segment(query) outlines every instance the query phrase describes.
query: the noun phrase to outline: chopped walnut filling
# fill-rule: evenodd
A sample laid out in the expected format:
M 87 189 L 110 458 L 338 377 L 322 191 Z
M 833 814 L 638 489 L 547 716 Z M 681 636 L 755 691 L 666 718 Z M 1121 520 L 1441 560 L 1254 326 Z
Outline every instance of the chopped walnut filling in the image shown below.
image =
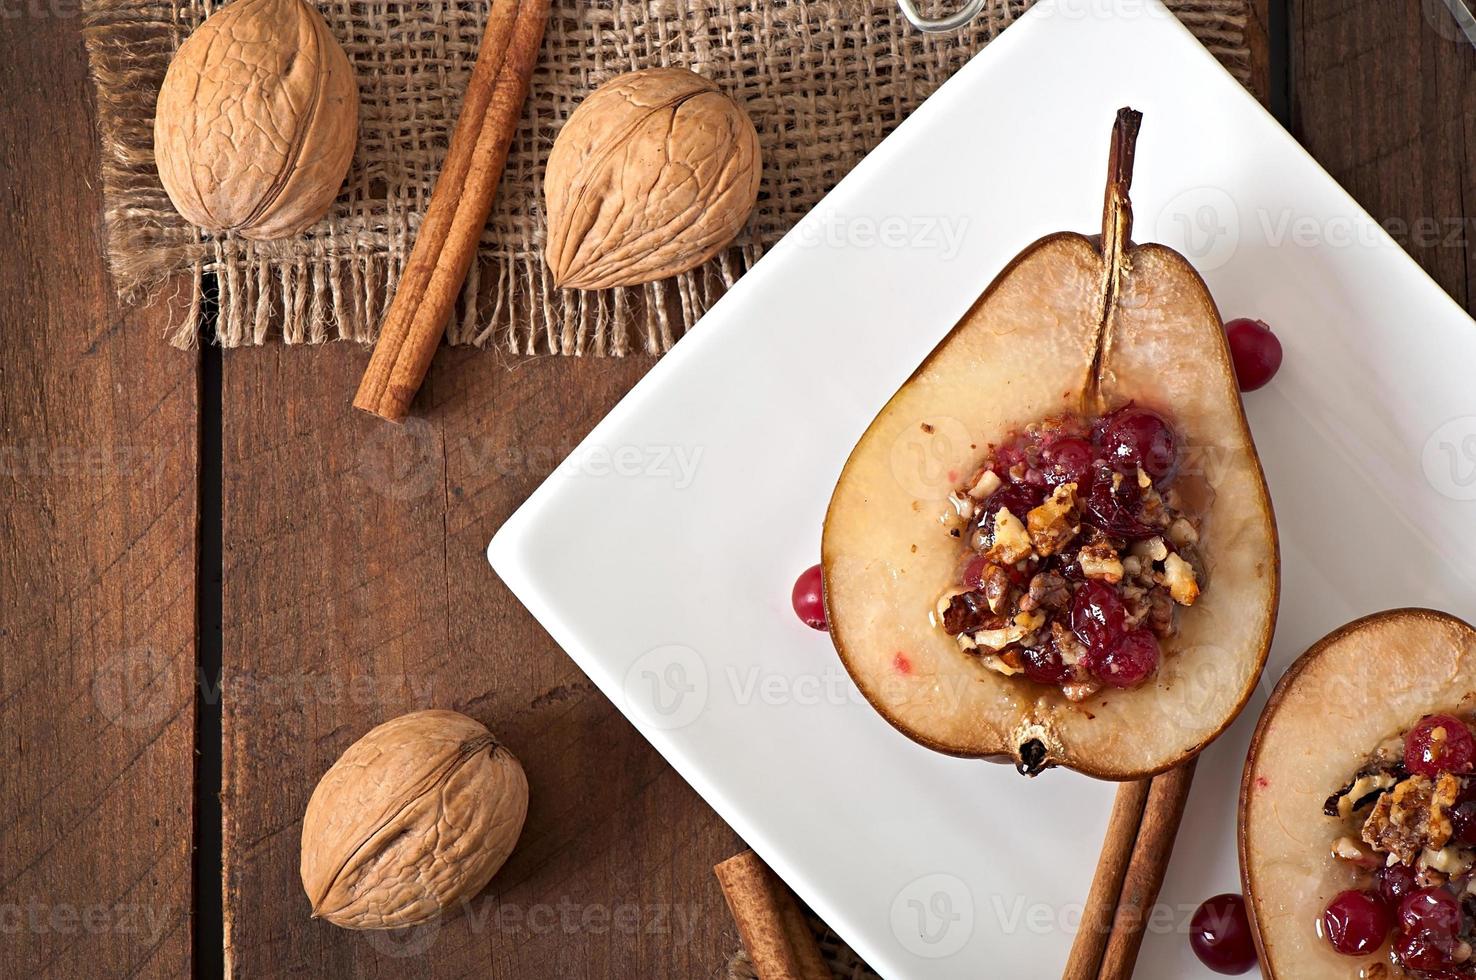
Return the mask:
M 1046 501 L 1027 513 L 1027 525 L 1031 544 L 1035 554 L 1040 557 L 1048 557 L 1061 551 L 1078 533 L 1080 529 L 1076 512 L 1075 483 L 1067 483 L 1057 487 Z
M 1378 851 L 1395 855 L 1403 863 L 1414 865 L 1425 850 L 1438 852 L 1450 841 L 1452 828 L 1447 812 L 1454 803 L 1460 789 L 1459 779 L 1449 774 L 1442 774 L 1436 779 L 1417 774 L 1398 782 L 1390 792 L 1381 794 L 1364 823 L 1361 834 L 1363 841 Z
M 966 549 L 961 585 L 939 599 L 936 620 L 964 651 L 999 672 L 1056 685 L 1072 700 L 1083 700 L 1100 690 L 1110 671 L 1095 677 L 1092 665 L 1105 655 L 1088 644 L 1108 642 L 1073 632 L 1073 608 L 1078 591 L 1089 583 L 1111 588 L 1121 608 L 1120 623 L 1114 617 L 1112 642 L 1129 631 L 1144 630 L 1159 642 L 1177 635 L 1175 608 L 1194 604 L 1204 584 L 1203 564 L 1195 550 L 1202 534 L 1197 518 L 1182 511 L 1170 472 L 1159 471 L 1156 479 L 1139 466 L 1123 470 L 1106 457 L 1095 428 L 1075 419 L 1054 419 L 1030 428 L 994 454 L 951 498 L 942 522 Z
M 1330 836 L 1332 856 L 1352 872 L 1352 888 L 1328 897 L 1327 916 L 1360 902 L 1382 908 L 1388 919 L 1366 950 L 1384 949 L 1387 962 L 1372 964 L 1365 976 L 1406 976 L 1422 980 L 1476 980 L 1472 943 L 1476 941 L 1476 774 L 1476 741 L 1464 715 L 1427 714 L 1409 731 L 1383 741 L 1345 785 L 1326 799 L 1323 812 L 1336 822 Z

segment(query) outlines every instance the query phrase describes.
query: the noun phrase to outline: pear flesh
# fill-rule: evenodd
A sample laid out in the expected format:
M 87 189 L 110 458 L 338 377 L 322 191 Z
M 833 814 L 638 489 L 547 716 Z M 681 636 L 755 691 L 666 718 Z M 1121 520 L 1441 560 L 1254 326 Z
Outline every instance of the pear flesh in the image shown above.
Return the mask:
M 826 518 L 821 551 L 832 642 L 861 691 L 894 726 L 921 743 L 944 753 L 1013 763 L 1031 775 L 1055 764 L 1117 781 L 1141 778 L 1189 760 L 1232 721 L 1255 687 L 1269 646 L 1280 584 L 1274 519 L 1215 304 L 1192 265 L 1168 247 L 1130 244 L 1129 184 L 1138 114 L 1123 110 L 1115 130 L 1101 239 L 1065 232 L 1038 240 L 1007 267 L 882 410 L 857 443 L 838 481 Z M 1209 584 L 1193 607 L 1179 611 L 1180 635 L 1166 642 L 1158 672 L 1139 689 L 1106 691 L 1077 706 L 1056 689 L 989 671 L 928 618 L 943 592 L 956 585 L 962 549 L 941 524 L 950 492 L 973 473 L 990 448 L 1031 423 L 1070 412 L 1093 418 L 1129 401 L 1162 412 L 1176 428 L 1184 455 L 1179 481 L 1197 486 L 1205 517 L 1200 546 L 1209 568 Z
M 1246 761 L 1240 803 L 1239 836 L 1242 876 L 1264 976 L 1271 980 L 1312 980 L 1354 978 L 1376 963 L 1388 964 L 1388 947 L 1361 959 L 1338 954 L 1316 929 L 1323 911 L 1335 895 L 1356 885 L 1354 871 L 1330 853 L 1333 840 L 1343 832 L 1344 822 L 1323 813 L 1324 801 L 1358 770 L 1380 743 L 1413 727 L 1425 714 L 1469 712 L 1476 689 L 1476 630 L 1448 614 L 1422 609 L 1403 609 L 1376 614 L 1346 625 L 1314 645 L 1282 677 L 1262 714 Z

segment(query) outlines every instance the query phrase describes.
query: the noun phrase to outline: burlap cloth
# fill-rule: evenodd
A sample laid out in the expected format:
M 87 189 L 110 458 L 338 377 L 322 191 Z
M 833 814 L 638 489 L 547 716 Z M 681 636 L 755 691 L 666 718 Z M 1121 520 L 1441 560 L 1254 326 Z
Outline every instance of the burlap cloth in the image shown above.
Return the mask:
M 806 911 L 806 915 L 816 939 L 823 959 L 837 980 L 882 980 L 877 974 L 819 918 Z M 740 949 L 728 963 L 722 980 L 760 980 L 747 953 Z
M 480 252 L 447 333 L 447 341 L 531 353 L 659 352 L 670 346 L 779 237 L 934 89 L 1028 6 L 1031 0 L 993 0 L 972 26 L 950 36 L 924 36 L 905 22 L 892 0 L 555 0 L 538 69 Z M 109 256 L 116 288 L 129 301 L 184 278 L 190 308 L 168 332 L 179 347 L 195 344 L 208 291 L 218 289 L 217 341 L 225 347 L 260 344 L 277 335 L 289 343 L 373 339 L 424 212 L 485 21 L 489 0 L 320 0 L 320 8 L 355 65 L 361 98 L 359 145 L 351 173 L 329 217 L 297 239 L 267 243 L 201 234 L 175 214 L 157 179 L 152 158 L 152 108 L 169 59 L 184 37 L 218 5 L 211 0 L 84 0 L 85 33 L 96 85 Z M 733 248 L 701 269 L 658 284 L 594 293 L 555 290 L 543 262 L 543 161 L 561 123 L 589 89 L 621 71 L 656 65 L 682 65 L 709 76 L 745 105 L 758 127 L 764 150 L 763 184 L 757 211 Z M 1185 23 L 1242 79 L 1249 68 L 1243 40 L 1247 0 L 1168 0 Z M 951 0 L 938 0 L 933 9 L 951 10 Z

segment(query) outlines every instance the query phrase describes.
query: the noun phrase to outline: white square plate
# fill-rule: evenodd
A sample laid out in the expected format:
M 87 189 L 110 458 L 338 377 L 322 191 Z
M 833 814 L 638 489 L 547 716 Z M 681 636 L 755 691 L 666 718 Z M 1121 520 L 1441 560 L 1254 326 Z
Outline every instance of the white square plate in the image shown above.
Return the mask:
M 860 165 L 666 356 L 495 536 L 488 557 L 510 588 L 661 753 L 812 907 L 886 977 L 1057 977 L 1093 870 L 1114 787 L 1061 771 L 1028 782 L 1004 766 L 946 758 L 914 745 L 883 722 L 856 694 L 825 637 L 798 624 L 787 600 L 796 573 L 817 561 L 822 515 L 844 459 L 876 411 L 1009 260 L 1037 237 L 1058 229 L 1096 231 L 1110 124 L 1122 104 L 1145 112 L 1134 193 L 1138 238 L 1176 246 L 1199 265 L 1226 316 L 1262 316 L 1278 329 L 1287 353 L 1279 378 L 1246 402 L 1279 517 L 1285 571 L 1279 627 L 1266 682 L 1238 724 L 1202 757 L 1175 859 L 1140 961 L 1139 977 L 1208 977 L 1185 942 L 1189 913 L 1205 896 L 1239 889 L 1234 840 L 1236 790 L 1249 733 L 1272 682 L 1319 635 L 1363 612 L 1412 603 L 1476 616 L 1476 527 L 1469 502 L 1476 498 L 1476 334 L 1469 319 L 1155 0 L 1045 0 L 965 67 Z

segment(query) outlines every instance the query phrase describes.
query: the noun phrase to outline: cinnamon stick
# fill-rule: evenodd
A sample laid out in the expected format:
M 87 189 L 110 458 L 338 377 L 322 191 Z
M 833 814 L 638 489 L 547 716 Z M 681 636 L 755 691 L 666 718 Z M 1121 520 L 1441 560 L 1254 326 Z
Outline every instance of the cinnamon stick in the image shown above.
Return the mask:
M 1152 779 L 1120 784 L 1115 798 L 1096 871 L 1087 898 L 1078 930 L 1063 975 L 1063 980 L 1096 980 L 1111 931 L 1115 913 L 1142 822 Z
M 1143 819 L 1128 867 L 1098 976 L 1100 980 L 1126 980 L 1131 977 L 1142 942 L 1144 929 L 1161 887 L 1192 782 L 1196 761 L 1192 761 L 1153 778 L 1143 813 Z
M 551 0 L 492 0 L 488 20 L 456 125 L 425 216 L 354 401 L 355 407 L 396 422 L 403 419 L 425 376 L 476 252 L 506 161 L 509 146 L 521 112 L 547 20 Z
M 782 881 L 753 851 L 747 851 L 716 865 L 714 869 L 746 950 L 760 980 L 832 980 L 831 972 L 825 963 L 809 926 L 798 904 Z

